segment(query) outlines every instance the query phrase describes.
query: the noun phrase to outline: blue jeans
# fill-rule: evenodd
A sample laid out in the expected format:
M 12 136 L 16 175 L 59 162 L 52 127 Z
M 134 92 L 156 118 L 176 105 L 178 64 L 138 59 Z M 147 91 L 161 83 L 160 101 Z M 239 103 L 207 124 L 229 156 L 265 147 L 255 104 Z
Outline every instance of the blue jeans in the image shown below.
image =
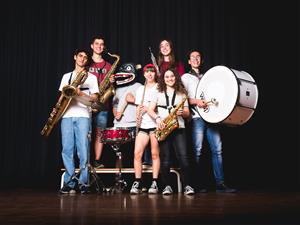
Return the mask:
M 204 137 L 205 133 L 209 144 L 212 155 L 212 160 L 214 176 L 217 184 L 223 183 L 224 181 L 223 167 L 222 158 L 222 143 L 220 133 L 216 125 L 207 123 L 201 118 L 194 118 L 192 123 L 192 135 L 194 146 L 194 150 L 196 161 L 197 162 L 199 162 L 200 156 L 201 158 Z
M 62 118 L 61 124 L 62 142 L 62 157 L 63 161 L 66 171 L 64 177 L 64 181 L 67 186 L 74 188 L 75 184 L 75 180 L 73 179 L 75 175 L 75 162 L 74 155 L 77 148 L 77 154 L 79 161 L 80 174 L 79 179 L 79 187 L 83 185 L 87 184 L 88 178 L 88 170 L 87 166 L 88 158 L 88 152 L 89 146 L 88 133 L 90 129 L 91 125 L 90 118 L 80 117 L 72 117 L 68 118 Z

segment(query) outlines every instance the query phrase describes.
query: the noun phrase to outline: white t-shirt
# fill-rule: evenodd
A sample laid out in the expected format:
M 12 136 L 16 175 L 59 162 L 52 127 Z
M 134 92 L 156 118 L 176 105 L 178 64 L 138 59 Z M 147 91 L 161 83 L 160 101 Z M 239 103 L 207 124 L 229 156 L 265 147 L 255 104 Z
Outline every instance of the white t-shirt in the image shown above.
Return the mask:
M 67 109 L 62 117 L 64 118 L 71 117 L 91 117 L 91 112 L 90 107 L 87 106 L 77 101 L 76 98 L 73 98 L 70 103 Z M 81 85 L 79 87 L 83 89 L 82 91 L 88 95 L 92 94 L 99 93 L 99 89 L 97 79 L 93 74 L 88 73 L 88 76 L 85 82 Z M 62 91 L 63 87 L 67 85 L 72 84 L 73 81 L 76 77 L 76 72 L 75 71 L 64 74 L 60 84 L 59 91 Z M 69 82 L 71 76 L 71 80 L 69 84 Z
M 189 73 L 186 73 L 182 75 L 181 78 L 183 84 L 188 93 L 188 98 L 191 98 L 196 99 L 197 95 L 197 90 L 200 80 L 201 79 L 203 75 L 201 73 L 200 78 L 196 76 Z M 198 107 L 194 106 L 192 108 L 192 118 L 199 118 L 200 116 L 196 109 Z
M 140 127 L 146 129 L 152 128 L 156 128 L 157 126 L 155 120 L 151 118 L 147 112 L 142 115 L 142 119 Z M 151 96 L 156 92 L 157 88 L 157 84 L 154 85 L 154 86 L 150 88 L 146 88 L 144 96 L 143 106 L 149 107 Z M 136 92 L 136 98 L 135 103 L 139 106 L 142 102 L 143 93 L 144 89 L 144 85 L 143 85 L 139 87 Z
M 173 109 L 174 108 L 170 109 L 170 112 L 169 111 L 167 107 L 170 106 L 170 107 L 174 106 L 175 107 L 182 101 L 185 96 L 184 94 L 180 93 L 176 93 L 174 101 L 174 103 L 172 106 L 172 101 L 174 92 L 170 93 L 167 93 L 167 95 L 169 99 L 169 105 L 167 104 L 167 100 L 164 92 L 160 92 L 156 91 L 157 92 L 154 92 L 151 98 L 151 102 L 152 102 L 156 103 L 158 111 L 158 113 L 162 120 L 165 119 Z M 182 116 L 178 116 L 179 128 L 185 128 L 185 122 Z M 184 107 L 188 107 L 188 102 L 187 99 L 184 103 Z
M 114 122 L 114 127 L 135 127 L 136 125 L 136 105 L 132 104 L 128 104 L 126 102 L 125 99 L 127 94 L 130 93 L 134 95 L 132 96 L 136 96 L 136 90 L 143 85 L 137 82 L 133 84 L 128 86 L 122 87 L 117 87 L 115 95 L 113 99 L 113 107 L 118 111 L 122 110 L 126 104 L 127 104 L 127 105 L 123 113 L 123 115 L 119 121 L 115 119 L 114 118 L 113 124 Z

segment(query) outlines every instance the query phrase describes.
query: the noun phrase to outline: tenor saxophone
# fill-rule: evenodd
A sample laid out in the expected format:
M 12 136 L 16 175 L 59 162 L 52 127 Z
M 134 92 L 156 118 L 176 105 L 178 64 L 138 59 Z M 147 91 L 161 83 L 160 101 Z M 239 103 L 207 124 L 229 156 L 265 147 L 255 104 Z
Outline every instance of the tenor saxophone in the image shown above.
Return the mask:
M 69 85 L 64 86 L 61 94 L 58 101 L 55 106 L 54 110 L 51 112 L 49 117 L 41 132 L 40 131 L 41 135 L 45 136 L 49 136 L 54 126 L 57 122 L 62 116 L 68 107 L 71 101 L 76 95 L 76 88 L 80 85 L 84 83 L 88 76 L 88 72 L 84 69 L 80 72 L 79 72 L 73 82 Z
M 112 57 L 117 58 L 111 67 L 111 68 L 105 76 L 103 80 L 99 85 L 99 96 L 96 101 L 93 102 L 91 106 L 94 112 L 102 111 L 104 106 L 104 105 L 109 98 L 111 96 L 115 94 L 115 90 L 114 86 L 110 83 L 110 76 L 112 75 L 116 68 L 120 60 L 120 56 L 115 54 L 112 54 L 108 52 L 108 56 L 109 55 Z
M 159 142 L 165 140 L 170 133 L 179 127 L 179 124 L 178 119 L 176 114 L 179 109 L 183 107 L 185 100 L 186 102 L 187 96 L 185 96 L 182 100 L 169 114 L 163 121 L 163 122 L 165 125 L 166 126 L 162 129 L 156 128 L 154 132 L 155 136 Z

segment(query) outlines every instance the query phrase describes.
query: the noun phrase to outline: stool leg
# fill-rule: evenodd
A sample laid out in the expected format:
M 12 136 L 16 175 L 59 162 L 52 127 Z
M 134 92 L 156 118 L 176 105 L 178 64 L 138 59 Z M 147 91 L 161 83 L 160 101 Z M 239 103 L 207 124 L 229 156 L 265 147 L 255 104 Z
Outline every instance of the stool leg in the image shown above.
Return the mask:
M 177 180 L 178 193 L 181 193 L 182 191 L 182 186 L 180 177 L 180 173 L 178 171 L 174 170 L 171 171 L 174 172 L 176 174 Z
M 61 187 L 59 188 L 62 188 L 64 184 L 64 178 L 65 172 L 63 172 L 63 174 L 61 176 Z

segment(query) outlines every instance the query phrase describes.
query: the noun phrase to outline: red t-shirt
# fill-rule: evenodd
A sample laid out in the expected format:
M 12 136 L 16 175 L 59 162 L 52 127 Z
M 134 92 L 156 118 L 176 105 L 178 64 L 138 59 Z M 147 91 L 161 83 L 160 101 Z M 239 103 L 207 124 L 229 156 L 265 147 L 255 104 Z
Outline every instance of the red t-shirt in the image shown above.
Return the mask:
M 99 63 L 94 62 L 89 68 L 89 72 L 97 77 L 98 81 L 98 84 L 100 84 L 103 80 L 108 71 L 111 69 L 111 64 L 108 62 L 104 60 L 101 62 L 97 62 Z
M 97 62 L 92 63 L 90 67 L 89 68 L 89 72 L 97 77 L 98 83 L 99 86 L 102 81 L 103 81 L 106 75 L 109 71 L 110 70 L 112 65 L 108 62 L 104 60 L 101 62 L 95 63 Z M 107 111 L 109 108 L 109 104 L 108 100 L 105 104 L 105 110 Z
M 184 74 L 184 66 L 182 62 L 178 62 L 176 68 L 180 77 Z M 160 74 L 162 74 L 165 70 L 169 68 L 169 66 L 170 62 L 165 62 L 165 61 L 161 64 L 160 69 Z

